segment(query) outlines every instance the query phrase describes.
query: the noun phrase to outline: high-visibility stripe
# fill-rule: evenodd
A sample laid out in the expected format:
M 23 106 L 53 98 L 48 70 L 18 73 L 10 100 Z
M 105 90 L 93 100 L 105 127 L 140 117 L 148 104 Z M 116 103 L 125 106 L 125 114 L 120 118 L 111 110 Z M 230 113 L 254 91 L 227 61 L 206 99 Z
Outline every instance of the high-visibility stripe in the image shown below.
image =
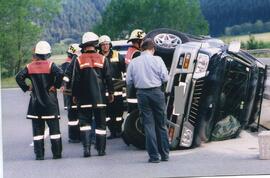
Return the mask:
M 34 118 L 38 119 L 38 116 L 28 115 L 27 114 L 27 118 Z
M 122 117 L 116 117 L 116 121 L 122 121 Z
M 112 119 L 110 117 L 106 117 L 106 122 L 107 122 Z
M 79 120 L 75 121 L 70 121 L 69 120 L 68 125 L 73 126 L 74 126 L 78 125 L 79 121 Z
M 83 131 L 91 130 L 91 126 L 84 126 L 80 127 L 80 130 Z
M 101 135 L 106 135 L 106 130 L 102 130 L 96 129 L 95 132 L 96 134 Z
M 78 107 L 76 106 L 71 106 L 72 109 L 73 107 L 73 109 Z M 68 109 L 67 105 L 66 107 L 65 105 L 64 109 Z
M 126 93 L 124 93 L 123 92 L 122 97 L 126 97 Z
M 44 139 L 44 135 L 37 135 L 39 136 L 35 136 L 34 135 L 33 140 L 40 140 Z
M 61 138 L 61 135 L 60 134 L 56 134 L 54 135 L 50 135 L 50 138 L 53 139 L 57 139 Z
M 131 98 L 133 99 L 130 98 L 127 98 L 127 102 L 130 103 L 138 103 L 138 100 L 136 99 Z
M 65 82 L 69 82 L 70 81 L 68 77 L 64 76 L 63 79 Z
M 106 107 L 106 104 L 97 104 L 97 107 Z
M 79 107 L 84 108 L 89 108 L 93 106 L 90 104 L 88 105 L 82 105 Z
M 123 94 L 123 92 L 114 92 L 113 95 L 115 96 L 119 96 Z M 108 94 L 110 93 L 106 92 L 106 96 L 110 95 Z
M 102 69 L 103 65 L 104 64 L 99 63 L 94 63 L 94 66 L 101 67 Z
M 54 119 L 56 117 L 53 115 L 49 116 L 41 116 L 42 119 Z
M 80 68 L 82 68 L 86 66 L 90 66 L 90 63 L 85 63 L 83 64 L 82 65 L 81 63 Z

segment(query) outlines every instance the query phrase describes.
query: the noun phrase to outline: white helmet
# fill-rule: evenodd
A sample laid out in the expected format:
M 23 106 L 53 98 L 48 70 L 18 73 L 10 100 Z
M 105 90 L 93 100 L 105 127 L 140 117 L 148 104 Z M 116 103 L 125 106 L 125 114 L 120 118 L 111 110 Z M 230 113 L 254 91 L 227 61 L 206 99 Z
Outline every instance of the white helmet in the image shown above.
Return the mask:
M 76 54 L 80 52 L 81 51 L 81 47 L 80 49 L 79 44 L 75 43 L 73 45 L 72 43 L 69 47 L 67 52 L 72 54 Z
M 50 44 L 46 41 L 40 41 L 36 44 L 35 49 L 35 53 L 38 54 L 44 55 L 52 53 L 51 52 L 51 48 Z
M 143 39 L 145 36 L 146 35 L 144 31 L 140 29 L 136 29 L 134 30 L 133 30 L 129 38 L 128 42 L 132 40 L 139 39 Z
M 88 43 L 91 44 L 95 45 L 97 44 L 99 39 L 98 35 L 94 34 L 96 33 L 91 32 L 88 32 L 84 33 L 84 34 L 82 38 L 82 43 L 78 46 L 82 47 L 86 44 Z
M 99 44 L 104 43 L 104 42 L 111 43 L 111 41 L 110 37 L 106 35 L 101 35 L 103 36 L 100 36 L 99 40 Z

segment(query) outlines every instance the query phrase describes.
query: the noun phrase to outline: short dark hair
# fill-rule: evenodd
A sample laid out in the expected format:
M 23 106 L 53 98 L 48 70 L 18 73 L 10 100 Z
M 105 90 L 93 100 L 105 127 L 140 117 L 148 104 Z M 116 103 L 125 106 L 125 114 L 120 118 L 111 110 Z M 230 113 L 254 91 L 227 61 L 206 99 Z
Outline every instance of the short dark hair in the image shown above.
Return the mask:
M 150 38 L 146 38 L 143 42 L 141 46 L 141 47 L 143 51 L 146 50 L 150 50 L 155 49 L 155 45 L 154 41 Z

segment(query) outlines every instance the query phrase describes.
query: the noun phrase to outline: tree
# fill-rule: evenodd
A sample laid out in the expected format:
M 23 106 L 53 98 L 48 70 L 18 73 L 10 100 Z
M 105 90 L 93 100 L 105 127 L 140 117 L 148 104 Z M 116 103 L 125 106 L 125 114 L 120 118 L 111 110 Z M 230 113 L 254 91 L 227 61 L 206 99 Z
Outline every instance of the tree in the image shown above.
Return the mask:
M 111 0 L 110 4 L 108 4 L 106 9 L 102 15 L 102 22 L 93 27 L 93 30 L 100 35 L 107 34 L 114 39 L 125 38 L 133 30 L 137 28 L 141 28 L 147 32 L 156 28 L 170 28 L 181 31 L 194 34 L 196 35 L 201 34 L 208 34 L 208 25 L 201 14 L 199 2 L 198 0 L 169 0 L 139 0 L 141 1 L 133 0 L 126 1 L 120 0 Z
M 0 49 L 1 73 L 4 77 L 13 75 L 17 73 L 23 64 L 27 62 L 31 55 L 33 46 L 38 40 L 42 31 L 41 26 L 46 26 L 47 22 L 53 17 L 53 15 L 59 11 L 60 4 L 60 0 L 1 0 L 0 13 L 0 37 Z

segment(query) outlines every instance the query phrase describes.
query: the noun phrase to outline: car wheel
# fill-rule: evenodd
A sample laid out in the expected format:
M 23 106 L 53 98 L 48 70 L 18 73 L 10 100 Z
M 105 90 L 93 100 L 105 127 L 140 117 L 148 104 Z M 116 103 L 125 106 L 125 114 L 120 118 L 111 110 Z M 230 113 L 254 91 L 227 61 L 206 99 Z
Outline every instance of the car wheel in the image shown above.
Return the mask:
M 137 109 L 133 111 L 127 116 L 127 117 L 124 124 L 123 132 L 124 142 L 127 143 L 131 144 L 140 149 L 145 149 L 145 137 L 142 124 L 141 124 L 139 115 L 139 111 Z
M 190 41 L 188 37 L 183 33 L 179 32 L 175 30 L 164 28 L 160 28 L 149 32 L 145 37 L 146 38 L 150 38 L 154 41 L 156 46 L 156 50 L 155 54 L 161 57 L 164 61 L 167 67 L 170 67 L 172 60 L 174 50 L 177 45 Z

